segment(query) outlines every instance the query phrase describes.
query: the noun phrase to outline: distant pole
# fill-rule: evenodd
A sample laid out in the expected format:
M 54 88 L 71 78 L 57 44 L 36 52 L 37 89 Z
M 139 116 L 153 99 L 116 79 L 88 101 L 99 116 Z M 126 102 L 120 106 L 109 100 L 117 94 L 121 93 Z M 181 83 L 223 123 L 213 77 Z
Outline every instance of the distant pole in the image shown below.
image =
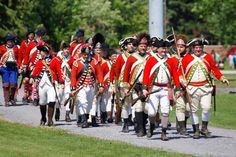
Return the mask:
M 164 37 L 164 17 L 163 0 L 149 0 L 149 32 L 151 36 L 151 37 L 156 36 L 162 38 Z

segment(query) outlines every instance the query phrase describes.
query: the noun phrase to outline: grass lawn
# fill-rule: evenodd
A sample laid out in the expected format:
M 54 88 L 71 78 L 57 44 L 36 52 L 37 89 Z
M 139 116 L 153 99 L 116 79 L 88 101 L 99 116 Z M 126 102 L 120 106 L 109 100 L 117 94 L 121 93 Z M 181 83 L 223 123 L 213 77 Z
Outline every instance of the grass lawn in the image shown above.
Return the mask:
M 216 98 L 216 112 L 214 115 L 213 106 L 212 104 L 212 112 L 210 120 L 210 125 L 212 126 L 224 128 L 236 129 L 236 121 L 235 123 L 236 117 L 235 119 L 236 111 L 236 94 L 218 94 Z M 171 113 L 171 122 L 175 122 L 175 107 L 174 107 L 172 112 Z M 189 124 L 191 124 L 190 121 L 189 119 Z M 198 116 L 201 117 L 201 115 Z M 201 120 L 200 118 L 199 121 Z
M 24 125 L 19 124 L 15 124 L 0 120 L 0 157 L 64 157 L 123 157 L 147 157 L 162 156 L 169 157 L 173 156 L 178 157 L 186 157 L 191 155 L 186 155 L 182 154 L 151 149 L 134 146 L 125 143 L 98 139 L 79 135 L 75 135 L 69 134 L 64 131 L 53 128 L 32 127 Z
M 234 74 L 230 75 L 223 75 L 229 80 L 230 84 L 229 86 L 228 86 L 222 83 L 218 80 L 214 79 L 215 81 L 215 85 L 216 83 L 217 88 L 228 88 L 226 87 L 232 88 L 236 88 L 236 75 L 232 75 Z

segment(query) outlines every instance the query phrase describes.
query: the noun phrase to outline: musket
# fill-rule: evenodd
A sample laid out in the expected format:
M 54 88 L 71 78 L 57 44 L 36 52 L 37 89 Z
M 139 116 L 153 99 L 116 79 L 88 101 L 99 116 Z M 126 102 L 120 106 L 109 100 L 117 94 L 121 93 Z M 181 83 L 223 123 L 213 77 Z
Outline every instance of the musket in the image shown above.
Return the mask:
M 22 77 L 20 83 L 18 87 L 18 89 L 20 89 L 24 81 L 24 79 L 26 76 L 25 72 L 22 72 Z
M 153 91 L 149 93 L 145 96 L 142 95 L 132 101 L 131 106 L 135 105 L 136 102 L 141 99 L 146 98 L 150 95 L 158 92 L 162 90 L 164 88 L 160 88 L 158 89 Z
M 214 114 L 215 116 L 216 110 L 216 86 L 214 82 L 214 79 L 210 76 L 213 88 L 212 94 L 213 98 Z
M 127 93 L 127 96 L 126 94 L 122 100 L 121 99 L 122 104 L 123 104 L 125 100 L 130 94 L 129 94 L 131 90 L 133 90 L 135 86 L 138 81 L 138 80 L 141 75 L 143 71 L 143 69 L 142 69 L 135 80 L 131 87 L 129 89 Z
M 174 38 L 175 44 L 177 51 L 178 58 L 179 62 L 179 66 L 181 70 L 183 77 L 183 78 L 186 83 L 186 79 L 184 71 L 182 64 L 180 60 L 181 56 L 178 47 L 177 49 L 177 45 L 176 41 L 177 43 L 175 33 L 173 28 L 172 26 L 172 30 Z M 186 89 L 186 95 L 187 101 L 189 104 L 190 111 L 191 113 L 190 112 L 191 116 L 192 120 L 193 120 L 192 107 L 192 100 L 188 90 L 186 86 L 185 91 Z

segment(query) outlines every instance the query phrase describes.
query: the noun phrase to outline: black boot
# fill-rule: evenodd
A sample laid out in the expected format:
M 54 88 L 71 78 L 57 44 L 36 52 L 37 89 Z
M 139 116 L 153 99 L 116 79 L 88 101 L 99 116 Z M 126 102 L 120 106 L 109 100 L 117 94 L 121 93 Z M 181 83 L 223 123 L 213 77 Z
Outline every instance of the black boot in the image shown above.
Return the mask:
M 185 127 L 185 121 L 181 121 L 177 122 L 179 123 L 179 133 L 182 135 L 188 135 L 187 131 Z
M 10 98 L 9 94 L 10 88 L 9 87 L 9 83 L 3 83 L 3 92 L 5 104 L 6 107 L 9 107 L 10 103 L 9 104 Z
M 177 116 L 176 119 L 176 129 L 177 133 L 180 133 L 180 127 L 179 122 Z
M 82 118 L 82 122 L 81 127 L 84 128 L 88 128 L 89 126 L 87 121 L 87 117 L 86 114 L 83 114 L 81 118 Z
M 155 128 L 155 124 L 151 123 L 150 122 L 150 126 L 147 133 L 147 137 L 150 138 L 153 136 L 153 132 Z
M 46 116 L 47 106 L 45 105 L 40 105 L 40 109 L 41 115 L 40 125 L 43 126 L 45 125 L 47 121 Z
M 170 139 L 166 136 L 166 132 L 167 128 L 162 128 L 161 140 L 164 141 L 168 141 Z
M 208 127 L 208 122 L 206 121 L 202 121 L 202 127 L 200 133 L 206 137 L 207 138 L 211 138 L 212 136 L 210 132 L 208 130 L 207 125 Z
M 139 137 L 143 137 L 145 134 L 144 127 L 143 123 L 144 125 L 144 116 L 143 112 L 135 112 L 135 116 L 137 123 L 137 136 Z
M 56 108 L 55 117 L 55 121 L 59 121 L 60 117 L 60 109 L 58 108 Z
M 66 111 L 65 120 L 67 122 L 71 122 L 70 116 L 68 115 L 70 115 L 70 111 Z
M 132 120 L 132 114 L 130 114 L 128 118 L 129 119 L 128 124 L 128 126 L 133 126 L 134 124 Z
M 124 124 L 123 125 L 122 132 L 127 133 L 129 132 L 128 119 L 129 118 L 125 119 L 124 120 Z
M 16 89 L 17 88 L 16 85 L 10 83 L 10 98 L 9 96 L 11 104 L 14 106 L 16 105 L 15 95 Z
M 199 139 L 200 137 L 199 124 L 192 125 L 193 127 L 193 133 L 194 131 L 193 139 Z
M 55 125 L 53 123 L 53 116 L 54 112 L 55 102 L 50 102 L 48 105 L 48 124 L 46 125 L 51 126 Z
M 91 122 L 92 127 L 98 127 L 99 126 L 96 121 L 96 117 L 94 116 L 92 116 L 92 124 Z
M 101 123 L 104 124 L 106 123 L 107 116 L 107 112 L 101 112 Z
M 80 127 L 82 122 L 82 116 L 80 115 L 78 115 L 77 122 L 77 126 Z

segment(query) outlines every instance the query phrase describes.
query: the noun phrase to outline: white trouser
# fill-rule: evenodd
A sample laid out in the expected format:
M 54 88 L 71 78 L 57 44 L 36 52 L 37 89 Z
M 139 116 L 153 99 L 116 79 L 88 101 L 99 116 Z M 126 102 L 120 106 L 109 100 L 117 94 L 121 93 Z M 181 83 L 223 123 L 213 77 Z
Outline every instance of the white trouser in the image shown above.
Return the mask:
M 58 86 L 58 97 L 61 105 L 64 105 L 66 99 L 67 100 L 69 97 L 71 92 L 70 87 L 70 81 L 65 81 L 65 84 L 64 89 L 63 89 Z M 69 101 L 66 105 L 66 111 L 70 111 L 69 105 Z M 59 104 L 57 102 L 56 104 L 56 108 L 59 108 Z
M 190 111 L 189 107 L 189 103 L 188 103 L 185 95 L 181 95 L 180 97 L 176 99 L 176 116 L 179 122 L 180 121 L 185 121 L 185 117 L 189 117 L 189 111 Z
M 132 115 L 132 111 L 130 103 L 131 105 L 131 96 L 130 96 L 126 97 L 126 98 L 123 104 L 122 105 L 121 117 L 124 119 L 127 119 L 128 118 L 131 113 Z M 122 88 L 120 89 L 121 95 L 121 97 L 124 98 L 124 89 Z
M 151 117 L 155 117 L 158 111 L 158 108 L 160 104 L 160 110 L 162 114 L 168 115 L 170 110 L 170 102 L 168 96 L 168 89 L 167 87 L 163 87 L 163 89 L 162 89 L 158 92 L 150 95 L 148 103 L 148 115 Z M 155 86 L 153 86 L 152 91 L 159 89 L 159 87 Z
M 79 115 L 88 114 L 90 110 L 92 107 L 94 95 L 94 87 L 92 86 L 87 86 L 83 87 L 78 93 L 77 98 L 76 104 L 77 102 L 77 115 Z
M 55 102 L 56 100 L 56 94 L 53 86 L 51 85 L 53 84 L 44 83 L 44 84 L 39 86 L 39 104 L 41 105 L 45 105 L 49 103 L 50 102 Z
M 202 121 L 208 121 L 210 116 L 211 102 L 211 96 L 212 94 L 210 90 L 206 92 L 207 91 L 204 91 L 199 88 L 191 95 L 192 99 L 191 107 L 193 116 L 192 117 L 192 123 L 195 124 L 199 124 L 198 116 L 199 106 L 201 107 L 202 111 Z
M 106 102 L 105 101 L 106 106 L 106 110 L 107 112 L 111 112 L 112 110 L 112 104 L 113 106 L 112 101 L 112 92 L 113 94 L 112 88 L 113 87 L 109 86 L 108 90 L 105 94 L 105 98 Z M 114 105 L 113 108 L 114 110 Z

